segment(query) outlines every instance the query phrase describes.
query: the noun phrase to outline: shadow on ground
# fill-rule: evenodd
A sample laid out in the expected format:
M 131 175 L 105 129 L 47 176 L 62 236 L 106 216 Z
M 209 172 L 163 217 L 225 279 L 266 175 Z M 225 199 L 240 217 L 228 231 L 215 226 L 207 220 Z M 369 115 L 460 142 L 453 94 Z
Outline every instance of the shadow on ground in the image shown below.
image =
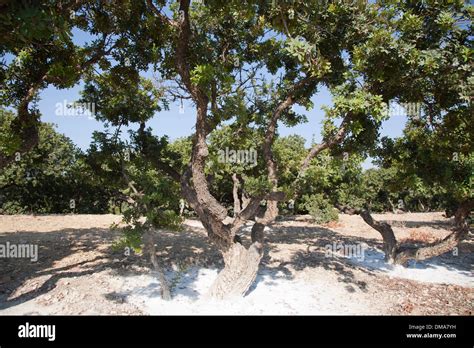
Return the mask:
M 65 229 L 49 232 L 41 232 L 21 231 L 13 233 L 0 233 L 0 244 L 5 245 L 32 244 L 38 246 L 38 261 L 33 263 L 30 259 L 20 258 L 0 258 L 0 310 L 21 304 L 53 290 L 61 279 L 79 277 L 92 274 L 107 269 L 111 269 L 121 274 L 123 268 L 131 264 L 148 265 L 145 259 L 137 255 L 126 256 L 121 252 L 113 251 L 111 247 L 112 242 L 120 235 L 116 232 L 108 229 Z M 203 232 L 189 228 L 186 233 L 176 232 L 160 231 L 156 236 L 157 249 L 161 260 L 167 268 L 178 265 L 178 269 L 183 264 L 207 267 L 214 264 L 218 265 L 223 262 L 220 254 L 209 244 Z
M 0 259 L 0 309 L 8 308 L 22 303 L 37 297 L 52 290 L 60 279 L 78 277 L 100 271 L 106 267 L 112 267 L 112 260 L 104 253 L 98 250 L 98 246 L 107 243 L 112 233 L 107 229 L 63 229 L 58 231 L 48 232 L 34 232 L 22 231 L 14 233 L 0 233 L 0 244 L 33 244 L 38 246 L 38 261 L 33 263 L 30 259 L 18 258 L 6 258 Z M 29 280 L 32 284 L 22 291 L 22 286 Z
M 381 248 L 381 243 L 377 240 L 345 236 L 326 228 L 320 226 L 304 227 L 278 226 L 273 224 L 272 231 L 267 234 L 267 238 L 268 242 L 266 251 L 262 261 L 263 267 L 267 274 L 279 274 L 283 273 L 287 279 L 292 279 L 295 271 L 300 271 L 311 268 L 322 268 L 336 273 L 339 281 L 346 284 L 345 288 L 349 292 L 354 292 L 354 286 L 363 292 L 367 291 L 367 283 L 363 281 L 358 280 L 354 273 L 355 269 L 372 276 L 370 270 L 352 263 L 347 259 L 336 254 L 328 252 L 329 247 L 334 249 L 334 244 L 338 245 L 351 246 L 363 245 L 367 248 Z M 280 260 L 276 257 L 271 257 L 272 254 L 278 255 L 279 244 L 302 246 L 306 246 L 294 252 L 290 258 Z
M 39 260 L 33 263 L 28 259 L 0 259 L 0 310 L 12 307 L 35 298 L 54 289 L 60 279 L 85 276 L 110 268 L 125 276 L 124 265 L 137 264 L 148 266 L 144 258 L 134 255 L 126 257 L 122 252 L 112 252 L 111 243 L 118 235 L 110 229 L 66 229 L 50 232 L 34 232 L 26 231 L 0 234 L 0 244 L 16 244 L 25 243 L 38 245 Z M 326 228 L 319 226 L 300 227 L 294 226 L 282 226 L 276 223 L 266 235 L 267 242 L 260 273 L 251 291 L 262 279 L 262 274 L 269 275 L 274 279 L 293 279 L 295 272 L 311 268 L 322 268 L 336 273 L 340 282 L 344 283 L 347 292 L 354 292 L 356 287 L 362 291 L 367 291 L 368 283 L 356 279 L 355 270 L 373 276 L 370 269 L 342 257 L 328 257 L 326 245 L 337 243 L 351 245 L 362 243 L 372 250 L 381 250 L 382 244 L 379 240 L 345 236 Z M 169 271 L 168 278 L 172 278 L 179 272 L 171 271 L 172 266 L 219 268 L 223 266 L 221 254 L 209 243 L 203 228 L 186 226 L 186 231 L 178 232 L 160 231 L 156 236 L 157 249 L 161 260 Z M 461 245 L 460 250 L 467 259 L 463 261 L 467 265 L 459 266 L 459 259 L 454 260 L 449 255 L 441 256 L 449 267 L 465 270 L 472 262 L 472 242 L 466 246 Z M 294 252 L 290 255 L 279 259 L 280 245 L 293 247 Z M 121 302 L 127 294 L 113 293 L 109 295 L 109 300 Z M 185 283 L 192 286 L 195 275 L 186 275 Z M 157 295 L 156 288 L 152 287 L 142 291 L 151 291 L 150 295 Z M 191 297 L 196 296 L 195 291 L 183 291 Z M 249 232 L 244 232 L 244 243 L 249 240 Z M 431 267 L 428 261 L 424 267 Z M 183 284 L 183 279 L 177 283 Z M 24 286 L 29 281 L 29 286 Z

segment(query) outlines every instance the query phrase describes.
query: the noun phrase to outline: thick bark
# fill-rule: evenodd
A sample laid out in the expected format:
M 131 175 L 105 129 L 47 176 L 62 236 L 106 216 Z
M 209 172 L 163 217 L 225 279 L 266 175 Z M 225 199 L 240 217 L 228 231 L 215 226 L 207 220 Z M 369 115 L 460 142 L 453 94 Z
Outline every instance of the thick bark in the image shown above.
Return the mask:
M 238 192 L 239 192 L 240 184 L 240 182 L 237 176 L 238 175 L 234 173 L 235 174 L 232 174 L 233 186 L 233 190 L 234 210 L 234 217 L 235 217 L 240 213 L 241 209 L 241 204 Z
M 241 243 L 234 243 L 223 255 L 225 266 L 223 270 L 219 274 L 217 278 L 211 287 L 209 293 L 210 297 L 221 299 L 236 296 L 241 296 L 245 295 L 255 279 L 258 271 L 258 267 L 262 256 L 260 249 L 253 243 L 247 250 Z
M 201 95 L 198 100 L 196 130 L 196 135 L 194 143 L 192 159 L 192 168 L 191 166 L 193 184 L 199 204 L 203 206 L 205 210 L 217 220 L 224 220 L 227 216 L 227 211 L 216 199 L 210 192 L 207 179 L 205 173 L 205 167 L 206 159 L 209 153 L 206 141 L 207 133 L 206 114 L 207 116 L 207 98 Z
M 235 242 L 230 249 L 223 253 L 223 257 L 225 266 L 212 285 L 209 294 L 211 297 L 221 299 L 236 296 L 242 296 L 246 294 L 255 280 L 257 275 L 261 259 L 263 255 L 264 239 L 264 233 L 265 224 L 262 220 L 254 224 L 251 233 L 251 246 L 247 249 L 239 242 Z M 271 214 L 275 213 L 275 209 L 271 208 L 266 210 L 267 219 L 270 219 Z
M 211 287 L 209 294 L 212 297 L 221 299 L 226 297 L 238 295 L 242 296 L 246 293 L 254 281 L 258 272 L 260 261 L 263 255 L 264 239 L 264 228 L 269 222 L 273 221 L 278 212 L 277 207 L 277 201 L 284 199 L 284 194 L 280 193 L 275 193 L 267 196 L 271 199 L 263 219 L 259 219 L 252 228 L 251 235 L 252 243 L 248 249 L 243 246 L 238 239 L 234 238 L 237 230 L 242 220 L 242 215 L 239 215 L 230 226 L 228 233 L 233 236 L 233 242 L 229 248 L 222 252 L 224 263 L 224 269 L 221 271 Z M 253 200 L 241 213 L 248 212 L 250 217 L 255 214 L 258 208 L 258 203 L 255 207 L 255 203 L 260 201 Z M 254 212 L 251 215 L 250 211 Z
M 145 252 L 149 255 L 150 261 L 153 266 L 154 271 L 158 274 L 158 276 L 160 283 L 161 291 L 161 295 L 164 300 L 171 300 L 171 294 L 169 286 L 163 268 L 159 262 L 156 254 L 156 250 L 154 238 L 153 234 L 154 232 L 150 230 L 146 232 L 144 236 Z
M 264 248 L 264 229 L 266 225 L 275 219 L 278 213 L 277 201 L 272 200 L 268 201 L 266 212 L 263 219 L 259 219 L 252 227 L 251 234 L 252 243 L 248 249 L 238 242 L 234 243 L 223 255 L 225 267 L 220 273 L 211 287 L 209 294 L 211 297 L 220 299 L 245 295 L 255 280 L 257 275 Z
M 251 233 L 252 243 L 248 249 L 239 243 L 235 243 L 227 252 L 223 254 L 225 266 L 214 283 L 211 288 L 210 296 L 220 298 L 237 295 L 243 295 L 247 292 L 257 275 L 260 262 L 263 255 L 264 239 L 264 231 L 265 225 L 274 220 L 278 214 L 277 198 L 270 195 L 267 200 L 267 207 L 263 219 L 257 220 L 253 226 Z M 271 184 L 272 188 L 272 193 L 276 193 L 278 184 L 277 173 L 277 166 L 272 153 L 272 147 L 277 125 L 277 121 L 283 112 L 295 102 L 292 93 L 277 107 L 271 118 L 266 131 L 263 147 L 263 152 L 266 163 L 268 180 Z M 254 215 L 256 212 L 260 202 L 260 197 L 254 197 L 243 211 L 244 215 L 250 209 Z M 236 233 L 236 228 L 243 220 L 242 215 L 238 215 L 234 221 L 233 226 L 234 230 L 231 232 Z
M 263 152 L 267 169 L 267 177 L 271 185 L 272 192 L 267 197 L 267 207 L 263 218 L 256 221 L 252 228 L 251 235 L 252 243 L 248 249 L 236 242 L 228 251 L 223 253 L 225 267 L 219 274 L 211 288 L 210 295 L 213 297 L 221 298 L 234 295 L 243 295 L 247 292 L 257 275 L 260 262 L 263 255 L 264 239 L 264 226 L 274 220 L 278 214 L 278 200 L 284 199 L 284 196 L 277 192 L 278 181 L 277 174 L 277 165 L 273 158 L 272 147 L 278 120 L 282 113 L 294 103 L 294 89 L 290 94 L 277 108 L 271 118 L 266 131 L 263 147 Z M 231 228 L 231 232 L 234 236 L 238 227 L 242 224 L 245 219 L 255 215 L 262 197 L 254 197 L 248 204 L 246 208 L 235 218 Z M 300 82 L 299 86 L 306 84 Z
M 383 245 L 385 256 L 385 260 L 389 263 L 394 263 L 395 261 L 397 250 L 397 241 L 395 236 L 393 230 L 389 224 L 384 222 L 379 222 L 373 219 L 369 211 L 365 210 L 360 212 L 360 216 L 364 219 L 365 222 L 380 233 L 383 239 Z
M 231 224 L 226 225 L 215 214 L 209 213 L 209 205 L 202 204 L 198 197 L 203 192 L 198 190 L 194 178 L 191 186 L 191 167 L 184 173 L 181 183 L 182 192 L 191 206 L 195 210 L 208 233 L 208 237 L 219 249 L 223 256 L 225 267 L 219 274 L 212 286 L 209 292 L 210 296 L 216 298 L 223 298 L 228 296 L 243 295 L 247 292 L 256 277 L 263 250 L 263 232 L 258 239 L 252 238 L 252 245 L 247 249 L 235 239 L 236 233 L 243 223 L 254 215 L 257 211 L 260 200 L 264 198 L 278 199 L 282 199 L 283 195 L 277 192 L 252 199 L 250 203 L 239 213 Z
M 278 214 L 278 201 L 284 199 L 284 194 L 277 192 L 278 183 L 277 170 L 277 165 L 273 158 L 272 147 L 276 131 L 278 121 L 283 112 L 293 105 L 295 101 L 295 93 L 301 88 L 315 79 L 312 77 L 307 77 L 296 84 L 289 92 L 287 97 L 278 106 L 273 113 L 266 130 L 262 151 L 265 159 L 267 171 L 267 178 L 271 185 L 271 192 L 267 197 L 267 207 L 263 218 L 256 221 L 251 231 L 252 243 L 248 249 L 247 249 L 239 243 L 235 243 L 227 250 L 223 254 L 225 266 L 218 276 L 211 288 L 210 295 L 214 297 L 222 298 L 228 295 L 242 295 L 247 292 L 256 277 L 260 261 L 263 255 L 264 239 L 264 229 L 266 225 L 274 220 Z M 230 232 L 233 237 L 244 221 L 254 216 L 263 197 L 253 197 L 247 205 L 236 217 L 230 227 Z
M 225 252 L 233 244 L 233 238 L 227 225 L 224 225 L 222 221 L 207 213 L 205 206 L 201 205 L 198 199 L 196 190 L 191 183 L 191 169 L 190 166 L 185 170 L 181 179 L 181 192 L 189 204 L 195 211 L 207 232 L 209 238 L 220 250 Z

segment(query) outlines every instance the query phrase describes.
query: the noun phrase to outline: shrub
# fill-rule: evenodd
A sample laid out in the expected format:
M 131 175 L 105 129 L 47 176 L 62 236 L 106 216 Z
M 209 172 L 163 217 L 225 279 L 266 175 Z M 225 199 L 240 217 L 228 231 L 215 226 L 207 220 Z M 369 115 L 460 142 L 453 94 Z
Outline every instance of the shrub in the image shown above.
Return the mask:
M 302 200 L 301 207 L 305 210 L 312 216 L 316 223 L 320 224 L 338 220 L 338 212 L 326 198 L 321 194 L 315 194 L 311 195 L 303 195 Z

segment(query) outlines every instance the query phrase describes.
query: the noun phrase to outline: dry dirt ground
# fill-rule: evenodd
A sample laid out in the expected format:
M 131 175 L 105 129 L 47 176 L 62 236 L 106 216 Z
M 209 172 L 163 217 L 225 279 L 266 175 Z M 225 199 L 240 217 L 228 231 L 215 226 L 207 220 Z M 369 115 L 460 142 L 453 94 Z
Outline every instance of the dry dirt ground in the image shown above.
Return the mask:
M 149 271 L 147 262 L 139 255 L 126 255 L 121 251 L 113 251 L 111 245 L 119 236 L 118 232 L 110 230 L 110 224 L 120 222 L 120 217 L 112 215 L 49 215 L 45 216 L 0 216 L 0 244 L 38 244 L 38 262 L 27 259 L 0 258 L 0 314 L 119 314 L 123 315 L 156 314 L 373 314 L 392 315 L 403 314 L 422 315 L 439 314 L 472 315 L 474 310 L 474 283 L 473 279 L 474 243 L 472 235 L 460 245 L 456 254 L 449 253 L 426 262 L 411 265 L 407 268 L 387 266 L 382 260 L 380 235 L 363 222 L 359 216 L 340 215 L 339 222 L 326 225 L 313 225 L 306 216 L 289 217 L 279 220 L 268 228 L 266 250 L 256 282 L 246 297 L 228 302 L 215 303 L 204 296 L 222 264 L 221 256 L 208 242 L 201 224 L 194 220 L 186 220 L 184 232 L 157 231 L 157 247 L 162 261 L 166 266 L 174 297 L 169 303 L 159 299 L 159 284 L 155 275 Z M 419 243 L 427 243 L 443 237 L 448 233 L 452 221 L 443 217 L 441 213 L 374 214 L 375 219 L 391 222 L 398 239 Z M 335 244 L 363 246 L 364 255 L 328 254 L 328 245 Z M 247 225 L 241 232 L 245 243 L 251 226 Z

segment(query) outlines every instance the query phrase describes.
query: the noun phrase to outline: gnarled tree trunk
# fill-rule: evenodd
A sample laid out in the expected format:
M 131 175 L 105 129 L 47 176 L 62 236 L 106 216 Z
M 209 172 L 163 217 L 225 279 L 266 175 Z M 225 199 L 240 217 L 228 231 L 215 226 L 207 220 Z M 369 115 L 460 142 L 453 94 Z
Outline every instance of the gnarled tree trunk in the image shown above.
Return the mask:
M 277 200 L 269 200 L 263 219 L 258 219 L 252 228 L 251 235 L 251 244 L 248 249 L 235 240 L 231 247 L 227 251 L 223 253 L 224 264 L 224 268 L 220 273 L 211 287 L 209 294 L 211 297 L 221 299 L 234 296 L 242 296 L 246 294 L 255 280 L 257 276 L 261 259 L 263 255 L 264 247 L 264 228 L 275 219 L 278 213 Z M 280 195 L 279 200 L 284 199 L 283 195 Z
M 452 250 L 468 235 L 469 231 L 468 217 L 474 206 L 474 200 L 463 201 L 456 210 L 455 217 L 454 226 L 451 233 L 443 239 L 426 246 L 420 247 L 408 247 L 398 243 L 391 227 L 388 223 L 375 221 L 367 210 L 363 211 L 360 214 L 364 221 L 379 232 L 382 236 L 384 245 L 385 258 L 387 262 L 395 264 L 406 265 L 411 260 L 419 261 L 431 258 L 443 254 Z
M 219 274 L 209 290 L 209 295 L 214 298 L 221 299 L 234 296 L 244 296 L 255 280 L 262 255 L 261 248 L 254 243 L 247 249 L 241 244 L 236 241 L 223 255 L 225 267 Z
M 206 159 L 209 153 L 205 138 L 218 125 L 208 121 L 207 109 L 209 102 L 213 111 L 217 111 L 216 92 L 209 95 L 192 81 L 188 58 L 192 33 L 189 14 L 190 0 L 179 0 L 179 10 L 182 15 L 179 21 L 168 21 L 178 32 L 176 51 L 176 67 L 181 80 L 197 107 L 196 130 L 193 140 L 193 147 L 191 163 L 180 178 L 182 193 L 190 205 L 194 209 L 206 230 L 210 239 L 220 250 L 224 258 L 225 266 L 219 275 L 211 289 L 210 294 L 220 298 L 234 294 L 244 294 L 250 287 L 256 276 L 263 249 L 263 232 L 264 226 L 275 212 L 277 201 L 284 199 L 284 195 L 280 195 L 276 190 L 276 166 L 272 156 L 272 146 L 278 120 L 284 111 L 294 104 L 296 91 L 315 81 L 315 77 L 308 77 L 303 79 L 290 89 L 287 96 L 278 106 L 272 115 L 265 134 L 263 150 L 268 172 L 268 177 L 272 185 L 272 190 L 269 194 L 253 197 L 239 208 L 232 223 L 224 224 L 224 220 L 227 216 L 227 210 L 211 195 L 205 176 L 205 167 Z M 262 221 L 257 221 L 252 231 L 252 245 L 247 249 L 239 242 L 236 233 L 245 222 L 254 217 L 262 199 L 269 199 L 270 209 Z M 163 18 L 157 10 L 158 17 Z M 148 1 L 149 7 L 154 8 Z M 234 201 L 236 196 L 234 187 Z
M 382 237 L 383 241 L 383 247 L 385 255 L 385 260 L 389 263 L 394 263 L 396 258 L 398 244 L 395 236 L 393 230 L 389 224 L 384 222 L 379 222 L 373 219 L 369 211 L 365 210 L 360 212 L 360 216 L 364 219 L 365 222 L 380 233 Z

